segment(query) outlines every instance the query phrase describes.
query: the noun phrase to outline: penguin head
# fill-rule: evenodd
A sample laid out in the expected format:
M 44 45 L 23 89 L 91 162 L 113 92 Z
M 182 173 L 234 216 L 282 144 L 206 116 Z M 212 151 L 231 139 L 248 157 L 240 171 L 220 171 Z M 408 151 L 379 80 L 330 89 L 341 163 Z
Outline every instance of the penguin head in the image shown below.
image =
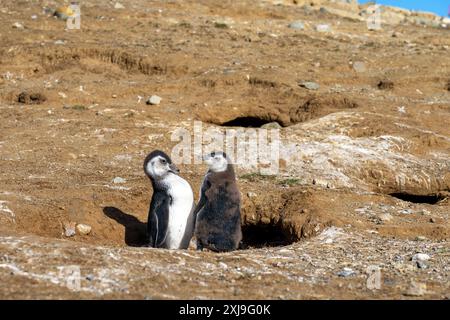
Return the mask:
M 205 163 L 209 166 L 209 170 L 213 172 L 223 172 L 227 170 L 229 162 L 227 157 L 225 153 L 223 152 L 210 152 L 212 153 L 206 155 L 205 158 Z
M 178 174 L 179 170 L 172 162 L 169 156 L 163 152 L 158 150 L 155 150 L 149 154 L 146 158 L 144 162 L 144 170 L 147 175 L 152 179 L 158 180 L 163 179 L 169 174 Z

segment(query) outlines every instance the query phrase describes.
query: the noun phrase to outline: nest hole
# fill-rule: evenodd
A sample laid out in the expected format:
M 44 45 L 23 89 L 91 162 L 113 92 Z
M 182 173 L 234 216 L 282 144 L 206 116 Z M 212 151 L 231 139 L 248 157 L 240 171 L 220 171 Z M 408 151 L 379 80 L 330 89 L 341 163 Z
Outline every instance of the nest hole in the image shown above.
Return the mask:
M 222 126 L 237 127 L 238 127 L 259 128 L 265 124 L 272 122 L 274 122 L 259 117 L 247 116 L 243 117 L 239 117 L 223 123 L 222 122 Z
M 426 195 L 418 195 L 406 193 L 391 193 L 390 196 L 394 197 L 401 200 L 409 202 L 414 203 L 436 204 L 442 200 L 444 200 L 444 197 L 438 194 Z
M 276 224 L 266 224 L 259 222 L 255 224 L 245 225 L 242 228 L 243 237 L 241 245 L 242 249 L 256 248 L 271 247 L 285 246 L 293 243 L 294 242 L 290 236 L 288 236 L 281 226 L 282 225 Z

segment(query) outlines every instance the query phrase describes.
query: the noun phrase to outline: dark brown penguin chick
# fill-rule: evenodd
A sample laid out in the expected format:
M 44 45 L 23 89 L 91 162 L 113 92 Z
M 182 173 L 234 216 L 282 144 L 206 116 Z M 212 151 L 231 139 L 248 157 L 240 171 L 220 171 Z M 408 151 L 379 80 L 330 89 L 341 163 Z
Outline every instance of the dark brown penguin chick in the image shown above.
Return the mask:
M 233 166 L 224 152 L 213 152 L 205 157 L 205 161 L 209 165 L 209 169 L 204 179 L 201 189 L 199 202 L 196 207 L 194 213 L 196 217 L 195 232 L 195 236 L 197 240 L 197 249 L 200 250 L 207 248 L 213 251 L 220 252 L 236 250 L 242 238 L 240 210 L 241 206 L 241 202 L 240 193 L 237 185 Z

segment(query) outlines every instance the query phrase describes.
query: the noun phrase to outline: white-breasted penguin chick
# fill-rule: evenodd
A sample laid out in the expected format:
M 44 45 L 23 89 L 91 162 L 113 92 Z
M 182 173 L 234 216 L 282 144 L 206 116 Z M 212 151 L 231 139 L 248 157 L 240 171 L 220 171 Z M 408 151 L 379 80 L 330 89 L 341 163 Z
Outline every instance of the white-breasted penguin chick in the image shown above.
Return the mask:
M 149 246 L 156 248 L 179 249 L 187 249 L 193 234 L 195 220 L 193 215 L 194 203 L 193 193 L 189 183 L 178 175 L 179 171 L 177 167 L 173 164 L 169 156 L 161 151 L 155 150 L 146 157 L 144 163 L 144 171 L 151 181 L 153 189 L 153 193 L 150 205 L 148 220 L 148 228 Z
M 224 152 L 212 152 L 204 158 L 209 167 L 209 169 L 205 176 L 200 193 L 200 199 L 194 212 L 196 217 L 195 229 L 194 233 L 197 241 L 197 249 L 201 250 L 204 248 L 219 252 L 236 250 L 242 238 L 240 210 L 241 206 L 241 199 L 239 190 L 237 185 L 233 166 Z

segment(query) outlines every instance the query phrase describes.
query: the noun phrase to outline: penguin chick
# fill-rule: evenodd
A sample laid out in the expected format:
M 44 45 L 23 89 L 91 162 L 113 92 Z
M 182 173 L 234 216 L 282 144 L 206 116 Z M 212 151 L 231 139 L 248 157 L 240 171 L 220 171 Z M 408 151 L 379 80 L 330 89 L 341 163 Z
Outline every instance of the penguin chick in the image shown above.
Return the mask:
M 178 175 L 179 171 L 177 167 L 173 164 L 169 156 L 161 151 L 155 150 L 146 157 L 144 163 L 144 171 L 151 181 L 154 192 L 151 199 L 148 220 L 148 228 L 149 246 L 156 248 L 179 249 L 187 249 L 192 236 L 194 227 L 194 217 L 193 213 L 194 203 L 193 193 L 189 183 Z
M 200 192 L 200 199 L 194 212 L 196 218 L 195 229 L 195 236 L 197 240 L 197 249 L 200 250 L 207 248 L 213 251 L 220 252 L 236 250 L 242 238 L 240 210 L 241 204 L 240 193 L 237 185 L 233 166 L 224 152 L 213 152 L 205 157 L 205 161 L 208 165 L 209 169 L 206 174 Z

